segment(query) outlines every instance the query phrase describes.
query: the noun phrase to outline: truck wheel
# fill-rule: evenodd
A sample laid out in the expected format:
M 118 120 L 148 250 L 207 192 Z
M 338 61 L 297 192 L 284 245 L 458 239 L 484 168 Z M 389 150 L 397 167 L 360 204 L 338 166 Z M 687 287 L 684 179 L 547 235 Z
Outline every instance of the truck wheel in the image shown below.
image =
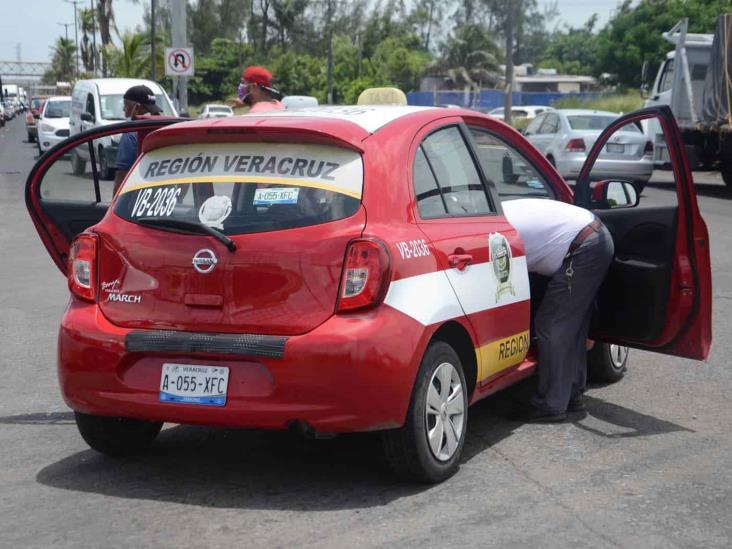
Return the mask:
M 71 154 L 71 161 L 72 171 L 74 175 L 82 175 L 85 173 L 86 165 L 86 161 L 79 156 L 78 152 L 74 149 Z
M 85 441 L 92 449 L 110 456 L 124 456 L 136 454 L 148 448 L 162 428 L 163 422 L 150 422 L 125 418 L 98 416 L 75 412 L 75 417 L 78 430 Z
M 596 342 L 592 350 L 587 353 L 588 373 L 588 379 L 593 382 L 610 383 L 614 383 L 621 380 L 624 376 L 627 369 L 627 364 L 629 352 L 628 347 L 612 344 Z
M 382 436 L 384 451 L 389 467 L 400 478 L 430 483 L 436 483 L 447 479 L 457 471 L 466 435 L 468 404 L 467 386 L 460 359 L 452 347 L 444 342 L 436 341 L 429 346 L 423 358 L 415 383 L 405 424 L 402 428 L 384 432 Z

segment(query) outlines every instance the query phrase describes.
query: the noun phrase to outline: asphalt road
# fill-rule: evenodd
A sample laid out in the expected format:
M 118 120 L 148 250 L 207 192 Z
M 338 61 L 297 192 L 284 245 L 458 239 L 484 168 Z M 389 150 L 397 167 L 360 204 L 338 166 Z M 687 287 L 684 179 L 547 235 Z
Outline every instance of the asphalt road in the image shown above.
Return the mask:
M 589 415 L 562 425 L 522 425 L 501 418 L 501 411 L 515 389 L 486 400 L 470 409 L 470 426 L 464 459 L 457 476 L 438 486 L 399 484 L 383 471 L 374 435 L 344 436 L 325 441 L 303 441 L 290 434 L 167 426 L 147 456 L 124 460 L 111 459 L 86 448 L 59 393 L 55 370 L 55 346 L 58 323 L 67 299 L 66 283 L 43 249 L 24 207 L 24 182 L 37 153 L 27 142 L 21 118 L 0 129 L 0 313 L 0 547 L 186 547 L 207 545 L 249 547 L 644 547 L 730 547 L 732 543 L 732 412 L 729 405 L 732 389 L 730 323 L 732 313 L 732 202 L 715 176 L 705 175 L 697 187 L 704 215 L 710 228 L 714 275 L 714 349 L 707 364 L 633 351 L 629 372 L 621 383 L 589 390 Z M 644 193 L 643 204 L 667 203 L 672 197 L 662 172 Z

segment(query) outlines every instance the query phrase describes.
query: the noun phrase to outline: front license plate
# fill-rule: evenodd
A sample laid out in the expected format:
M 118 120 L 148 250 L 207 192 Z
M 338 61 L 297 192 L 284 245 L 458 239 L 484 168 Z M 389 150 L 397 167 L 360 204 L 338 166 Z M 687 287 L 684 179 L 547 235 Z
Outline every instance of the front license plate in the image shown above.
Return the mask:
M 616 153 L 624 153 L 625 147 L 623 144 L 619 144 L 609 143 L 607 145 L 607 152 Z
M 165 363 L 162 368 L 159 399 L 162 402 L 180 403 L 211 406 L 224 406 L 226 402 L 229 369 L 225 367 L 206 366 L 198 365 Z

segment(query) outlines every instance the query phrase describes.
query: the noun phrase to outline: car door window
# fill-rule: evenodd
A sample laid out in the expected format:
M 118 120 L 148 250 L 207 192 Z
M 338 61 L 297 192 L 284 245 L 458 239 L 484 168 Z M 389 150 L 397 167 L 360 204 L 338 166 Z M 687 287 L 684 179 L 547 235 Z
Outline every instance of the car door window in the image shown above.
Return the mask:
M 553 134 L 558 131 L 559 123 L 559 117 L 554 114 L 550 114 L 545 117 L 544 122 L 543 122 L 539 131 L 540 134 Z
M 95 111 L 94 98 L 92 94 L 88 94 L 87 96 L 86 105 L 86 112 L 92 115 L 92 117 L 95 117 Z
M 421 217 L 425 219 L 430 218 L 439 217 L 447 215 L 447 210 L 438 185 L 425 156 L 421 146 L 417 151 L 415 158 L 413 169 L 413 183 L 419 212 Z
M 474 128 L 470 128 L 482 168 L 489 185 L 494 185 L 501 201 L 519 198 L 532 197 L 554 199 L 555 194 L 545 179 L 522 154 L 495 135 L 485 130 Z
M 546 115 L 541 115 L 536 117 L 533 121 L 530 122 L 525 131 L 525 135 L 530 135 L 537 134 L 542 124 L 546 117 Z
M 493 212 L 485 188 L 460 130 L 457 125 L 431 133 L 424 141 L 421 147 L 428 165 L 438 185 L 445 206 L 449 215 L 456 216 L 487 215 Z

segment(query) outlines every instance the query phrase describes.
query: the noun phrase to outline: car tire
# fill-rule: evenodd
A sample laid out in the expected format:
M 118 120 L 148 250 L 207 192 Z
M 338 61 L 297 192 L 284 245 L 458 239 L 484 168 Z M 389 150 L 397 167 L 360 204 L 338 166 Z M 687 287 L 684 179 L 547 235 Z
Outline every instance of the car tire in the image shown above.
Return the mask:
M 84 175 L 86 168 L 86 160 L 81 158 L 76 150 L 73 150 L 71 154 L 71 159 L 72 173 L 75 175 Z
M 75 417 L 78 430 L 85 441 L 91 448 L 101 453 L 111 456 L 125 456 L 137 454 L 147 449 L 161 430 L 163 422 L 150 422 L 126 418 L 98 416 L 75 412 Z
M 614 383 L 620 381 L 624 376 L 627 370 L 627 365 L 629 353 L 628 347 L 612 344 L 596 342 L 593 348 L 587 353 L 588 371 L 588 380 L 592 382 L 605 383 Z
M 633 183 L 637 190 L 639 195 L 642 194 L 648 182 L 648 180 L 634 180 Z
M 405 424 L 402 428 L 383 432 L 382 437 L 384 452 L 388 466 L 399 477 L 406 480 L 434 483 L 440 482 L 450 477 L 457 471 L 467 431 L 468 407 L 467 385 L 461 362 L 455 350 L 445 342 L 436 341 L 430 344 L 422 360 L 413 389 Z
M 35 137 L 29 133 L 27 135 L 27 140 L 30 144 L 31 143 L 35 142 Z
M 108 166 L 106 157 L 102 145 L 98 149 L 98 157 L 99 175 L 102 180 L 113 180 L 115 177 L 116 168 Z

